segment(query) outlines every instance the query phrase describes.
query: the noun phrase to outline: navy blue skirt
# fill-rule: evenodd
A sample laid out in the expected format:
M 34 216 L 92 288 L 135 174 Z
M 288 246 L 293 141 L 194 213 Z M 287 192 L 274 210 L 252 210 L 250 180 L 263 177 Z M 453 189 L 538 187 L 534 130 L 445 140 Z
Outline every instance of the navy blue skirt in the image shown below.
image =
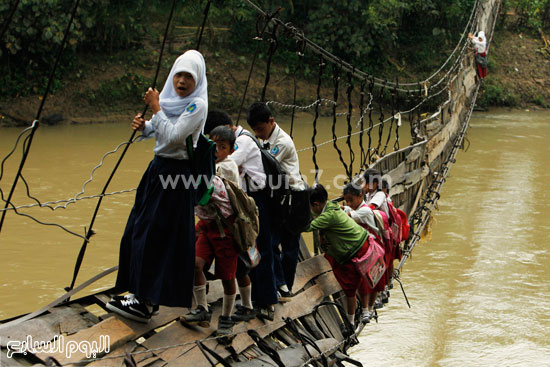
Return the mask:
M 192 303 L 195 255 L 194 202 L 195 190 L 191 187 L 185 187 L 181 177 L 189 178 L 191 174 L 189 161 L 164 158 L 155 155 L 144 174 L 138 187 L 135 200 L 121 242 L 118 273 L 116 287 L 120 290 L 128 291 L 153 304 L 177 307 L 190 307 Z M 168 176 L 176 177 L 180 175 L 174 189 L 171 185 L 164 187 L 160 175 L 165 181 Z

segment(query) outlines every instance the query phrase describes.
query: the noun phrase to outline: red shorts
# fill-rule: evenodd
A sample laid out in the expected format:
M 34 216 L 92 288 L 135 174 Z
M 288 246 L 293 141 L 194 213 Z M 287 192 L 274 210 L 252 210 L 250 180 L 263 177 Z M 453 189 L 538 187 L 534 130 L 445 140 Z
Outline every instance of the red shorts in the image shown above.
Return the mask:
M 218 226 L 215 221 L 200 220 L 197 224 L 197 230 L 198 234 L 196 240 L 196 256 L 204 260 L 209 267 L 215 258 L 215 273 L 216 277 L 222 280 L 230 280 L 236 278 L 237 262 L 239 254 L 234 245 L 231 231 L 224 226 L 225 237 L 221 237 Z
M 356 292 L 359 290 L 360 295 L 370 294 L 374 292 L 368 285 L 361 274 L 356 269 L 351 260 L 343 264 L 340 264 L 329 255 L 325 254 L 324 256 L 329 262 L 333 270 L 333 272 L 337 280 L 347 297 L 355 297 Z M 368 248 L 369 244 L 367 239 L 354 257 L 361 256 L 365 254 Z

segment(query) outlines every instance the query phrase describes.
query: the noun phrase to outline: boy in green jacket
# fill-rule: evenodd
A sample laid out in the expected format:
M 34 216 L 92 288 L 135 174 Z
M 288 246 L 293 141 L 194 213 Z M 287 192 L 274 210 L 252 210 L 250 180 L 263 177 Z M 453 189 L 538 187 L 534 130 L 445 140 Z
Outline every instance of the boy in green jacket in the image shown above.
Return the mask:
M 321 246 L 337 280 L 346 295 L 347 305 L 347 317 L 353 325 L 356 306 L 356 293 L 358 289 L 362 304 L 365 306 L 362 311 L 361 322 L 368 323 L 371 317 L 367 307 L 366 283 L 362 276 L 356 269 L 352 262 L 352 258 L 364 256 L 368 248 L 368 233 L 343 211 L 338 204 L 328 200 L 328 194 L 322 185 L 318 184 L 310 188 L 310 204 L 312 211 L 316 217 L 311 223 L 307 231 L 319 230 L 321 237 Z

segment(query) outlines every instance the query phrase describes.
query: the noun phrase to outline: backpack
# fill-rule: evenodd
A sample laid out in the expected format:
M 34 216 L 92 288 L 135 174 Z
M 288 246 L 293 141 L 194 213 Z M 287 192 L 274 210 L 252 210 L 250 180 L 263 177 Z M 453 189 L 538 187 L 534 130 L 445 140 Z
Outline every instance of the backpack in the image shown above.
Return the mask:
M 488 57 L 486 53 L 486 56 L 482 56 L 482 55 L 476 52 L 475 56 L 475 60 L 477 64 L 479 64 L 481 67 L 486 68 L 488 64 Z
M 260 150 L 263 166 L 266 176 L 266 188 L 268 190 L 268 196 L 270 203 L 275 204 L 274 208 L 272 204 L 272 209 L 278 209 L 283 206 L 288 199 L 290 190 L 289 189 L 288 178 L 285 171 L 282 168 L 279 162 L 269 151 L 261 145 L 257 138 L 248 132 L 244 131 L 241 133 L 251 138 L 256 144 Z
M 401 217 L 391 202 L 387 200 L 386 203 L 388 208 L 389 216 L 388 220 L 391 227 L 392 235 L 392 242 L 393 246 L 399 245 L 402 241 L 402 222 Z
M 392 230 L 392 235 L 394 254 L 394 258 L 401 259 L 402 253 L 400 245 L 401 242 L 408 240 L 410 230 L 410 226 L 408 222 L 407 215 L 400 209 L 394 207 L 393 203 L 387 200 L 387 203 L 390 215 L 390 219 Z
M 189 135 L 186 139 L 186 144 L 191 166 L 191 174 L 195 177 L 201 177 L 196 188 L 196 193 L 194 205 L 205 205 L 209 200 L 213 190 L 213 185 L 208 186 L 207 183 L 211 183 L 212 178 L 215 174 L 215 160 L 216 144 L 202 133 L 198 136 L 197 146 L 193 147 L 192 135 Z
M 248 251 L 256 245 L 256 241 L 259 231 L 259 212 L 254 199 L 249 196 L 232 181 L 221 178 L 224 184 L 233 210 L 235 215 L 235 221 L 231 223 L 217 210 L 220 220 L 224 222 L 232 231 L 234 244 L 236 248 L 240 253 L 244 253 Z

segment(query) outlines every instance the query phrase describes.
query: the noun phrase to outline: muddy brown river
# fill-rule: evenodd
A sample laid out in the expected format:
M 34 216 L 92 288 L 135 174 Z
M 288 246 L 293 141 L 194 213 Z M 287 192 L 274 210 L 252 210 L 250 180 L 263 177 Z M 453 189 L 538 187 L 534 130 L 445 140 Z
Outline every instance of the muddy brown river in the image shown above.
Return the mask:
M 550 112 L 496 110 L 491 112 L 474 114 L 468 136 L 469 150 L 460 153 L 443 188 L 431 235 L 418 245 L 404 267 L 402 280 L 412 308 L 408 308 L 398 286 L 392 291 L 389 305 L 380 311 L 378 323 L 368 324 L 360 337 L 361 344 L 351 350 L 352 357 L 362 361 L 365 366 L 386 366 L 400 363 L 409 366 L 497 366 L 550 365 L 550 195 L 548 190 L 550 179 Z M 28 218 L 9 212 L 0 235 L 0 320 L 38 309 L 64 293 L 63 288 L 70 284 L 74 265 L 82 240 L 56 227 L 40 225 Z M 43 202 L 74 198 L 103 156 L 131 135 L 127 121 L 112 122 L 84 125 L 41 126 L 37 132 L 23 173 L 32 194 Z M 136 192 L 131 192 L 105 197 L 94 227 L 96 233 L 89 246 L 78 278 L 77 285 L 117 263 L 120 238 Z M 61 209 L 33 207 L 20 210 L 45 222 L 59 223 L 72 231 L 82 235 L 89 224 L 97 199 L 79 200 Z M 134 189 L 152 156 L 153 141 L 132 144 L 107 192 Z M 330 195 L 338 195 L 345 171 L 331 142 L 319 147 L 317 158 L 323 173 L 319 181 L 329 187 Z M 100 192 L 120 153 L 116 153 L 106 158 L 81 196 L 95 195 Z M 294 137 L 298 150 L 311 147 L 313 116 L 303 114 L 294 127 Z M 6 195 L 13 180 L 21 154 L 19 149 L 6 163 L 0 186 Z M 21 128 L 1 128 L 0 133 L 0 159 L 10 151 Z M 302 171 L 309 183 L 313 182 L 312 149 L 299 152 Z M 332 139 L 330 118 L 319 121 L 317 144 Z M 20 181 L 13 200 L 16 205 L 33 204 Z M 115 276 L 111 275 L 88 288 L 82 295 L 105 289 L 114 283 Z M 344 138 L 337 141 L 345 160 L 350 160 Z M 347 125 L 342 117 L 337 130 L 338 137 L 347 134 Z M 402 146 L 409 143 L 405 123 L 400 132 Z M 279 122 L 288 132 L 289 118 L 281 118 Z M 358 134 L 351 140 L 357 154 Z M 358 131 L 354 120 L 353 131 Z

